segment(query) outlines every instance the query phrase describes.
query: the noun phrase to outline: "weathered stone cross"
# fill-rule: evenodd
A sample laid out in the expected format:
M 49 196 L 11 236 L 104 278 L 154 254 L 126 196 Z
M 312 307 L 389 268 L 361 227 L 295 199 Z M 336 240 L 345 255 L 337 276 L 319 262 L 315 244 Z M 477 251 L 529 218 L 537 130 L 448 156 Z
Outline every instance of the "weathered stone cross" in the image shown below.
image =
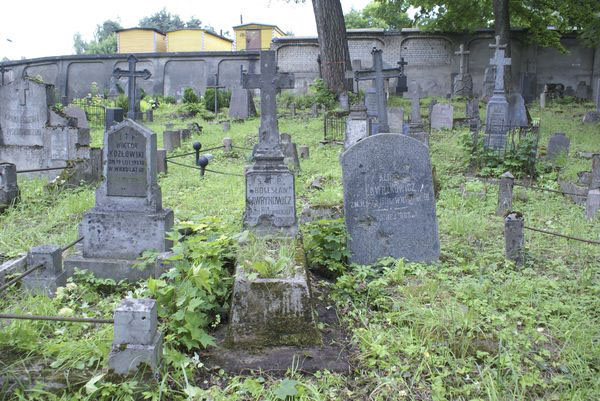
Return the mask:
M 466 58 L 465 56 L 470 54 L 470 51 L 466 51 L 464 50 L 464 46 L 462 43 L 459 47 L 459 51 L 455 52 L 455 55 L 459 55 L 460 57 L 459 72 L 461 75 L 465 74 L 465 64 Z
M 505 50 L 497 48 L 495 52 L 494 58 L 490 59 L 490 65 L 496 65 L 496 75 L 495 82 L 494 93 L 498 93 L 505 94 L 504 81 L 504 66 L 511 66 L 511 58 L 504 58 Z
M 400 77 L 404 76 L 403 67 L 397 68 L 383 69 L 382 53 L 381 49 L 374 48 L 371 52 L 373 60 L 373 65 L 371 70 L 360 70 L 354 72 L 355 79 L 356 81 L 367 80 L 373 80 L 375 84 L 375 88 L 377 93 L 377 107 L 378 113 L 379 131 L 384 133 L 389 132 L 389 127 L 387 115 L 387 99 L 385 93 L 385 79 Z
M 412 103 L 411 118 L 411 124 L 419 124 L 422 122 L 421 117 L 420 104 L 421 92 L 421 88 L 419 84 L 415 82 L 414 87 L 412 93 L 412 98 L 411 105 Z
M 495 38 L 495 44 L 489 44 L 489 48 L 496 49 L 494 50 L 505 49 L 507 46 L 507 44 L 500 45 L 500 35 L 496 35 Z
M 3 66 L 0 66 L 1 83 L 0 84 L 2 87 L 4 84 L 4 76 L 6 72 L 11 71 L 11 69 L 8 69 Z
M 260 89 L 261 103 L 261 124 L 259 130 L 259 142 L 255 155 L 256 159 L 274 157 L 278 158 L 282 156 L 280 145 L 280 138 L 278 130 L 276 100 L 277 89 L 290 89 L 294 88 L 294 75 L 290 73 L 278 73 L 277 68 L 276 53 L 273 51 L 260 51 L 260 74 L 242 73 L 242 86 L 246 89 Z
M 139 60 L 133 55 L 130 55 L 127 59 L 129 66 L 129 70 L 123 70 L 117 67 L 113 72 L 113 76 L 117 79 L 124 77 L 128 77 L 128 87 L 129 109 L 127 115 L 129 119 L 135 119 L 137 110 L 136 109 L 136 78 L 139 77 L 146 80 L 150 78 L 152 74 L 147 68 L 141 71 L 135 71 L 136 64 Z
M 25 78 L 21 80 L 17 89 L 20 93 L 20 105 L 22 106 L 26 106 L 27 95 L 26 93 L 29 89 L 29 81 Z

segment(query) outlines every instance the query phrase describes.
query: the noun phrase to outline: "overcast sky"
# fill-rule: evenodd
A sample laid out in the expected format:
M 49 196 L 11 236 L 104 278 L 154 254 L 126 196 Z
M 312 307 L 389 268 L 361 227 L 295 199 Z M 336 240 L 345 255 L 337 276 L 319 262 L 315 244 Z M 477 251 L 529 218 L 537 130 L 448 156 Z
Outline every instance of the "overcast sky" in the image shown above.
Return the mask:
M 277 25 L 285 32 L 292 31 L 296 36 L 317 35 L 311 0 L 306 0 L 305 4 L 296 4 L 292 1 L 276 0 L 116 0 L 3 0 L 0 9 L 0 60 L 6 57 L 12 60 L 17 59 L 73 54 L 73 35 L 79 31 L 86 41 L 92 39 L 96 25 L 108 19 L 118 20 L 124 28 L 135 27 L 140 18 L 151 15 L 164 7 L 170 12 L 178 15 L 185 21 L 194 16 L 219 31 L 232 31 L 231 27 L 240 24 L 240 14 L 242 14 L 244 23 L 255 22 Z M 340 0 L 346 14 L 351 8 L 362 9 L 371 0 Z

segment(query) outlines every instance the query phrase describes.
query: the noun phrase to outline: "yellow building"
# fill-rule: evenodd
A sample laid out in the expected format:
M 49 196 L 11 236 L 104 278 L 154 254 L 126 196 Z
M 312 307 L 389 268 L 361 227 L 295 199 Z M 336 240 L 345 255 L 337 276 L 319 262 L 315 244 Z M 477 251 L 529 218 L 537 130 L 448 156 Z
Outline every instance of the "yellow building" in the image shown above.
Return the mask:
M 192 29 L 183 29 L 167 32 L 167 52 L 186 52 L 209 51 L 232 51 L 233 45 L 233 40 L 227 38 L 210 31 L 203 29 L 196 28 Z
M 249 23 L 246 24 L 235 26 L 233 28 L 235 35 L 236 50 L 240 51 L 243 50 L 252 50 L 269 49 L 272 39 L 275 38 L 286 36 L 284 32 L 280 28 L 275 25 L 262 24 L 256 23 Z
M 164 52 L 166 51 L 166 35 L 162 32 L 158 30 L 150 28 L 130 28 L 116 31 L 117 35 L 118 53 L 141 53 Z

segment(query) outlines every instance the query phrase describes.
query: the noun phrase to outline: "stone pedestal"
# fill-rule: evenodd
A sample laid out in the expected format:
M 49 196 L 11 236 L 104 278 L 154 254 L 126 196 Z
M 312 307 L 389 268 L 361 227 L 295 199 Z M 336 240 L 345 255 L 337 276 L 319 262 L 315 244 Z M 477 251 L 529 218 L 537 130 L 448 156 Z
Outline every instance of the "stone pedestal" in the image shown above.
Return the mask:
M 347 119 L 345 133 L 344 148 L 347 149 L 360 140 L 370 135 L 372 129 L 371 126 L 371 119 L 368 118 L 366 106 L 361 105 L 353 105 L 351 111 Z
M 14 202 L 18 200 L 19 192 L 17 184 L 16 164 L 8 163 L 0 163 L 0 212 L 11 206 Z
M 180 131 L 170 130 L 165 130 L 163 133 L 163 147 L 167 152 L 171 152 L 175 149 L 181 147 L 181 135 Z
M 486 123 L 486 133 L 487 137 L 484 146 L 495 150 L 504 148 L 506 144 L 506 139 L 509 128 L 509 104 L 506 98 L 503 94 L 494 94 L 487 104 Z
M 22 279 L 22 283 L 24 288 L 29 291 L 37 294 L 49 296 L 54 296 L 57 288 L 65 285 L 67 276 L 63 270 L 62 248 L 52 245 L 43 245 L 32 248 L 28 253 L 27 260 L 27 267 L 31 268 L 43 263 L 43 267 L 39 268 Z
M 524 261 L 524 237 L 523 233 L 524 225 L 524 218 L 520 213 L 514 212 L 507 215 L 504 220 L 505 254 L 506 258 L 513 261 L 518 265 L 522 265 Z
M 472 96 L 473 92 L 473 82 L 471 74 L 459 74 L 454 78 L 453 87 L 453 96 L 460 97 L 468 97 Z

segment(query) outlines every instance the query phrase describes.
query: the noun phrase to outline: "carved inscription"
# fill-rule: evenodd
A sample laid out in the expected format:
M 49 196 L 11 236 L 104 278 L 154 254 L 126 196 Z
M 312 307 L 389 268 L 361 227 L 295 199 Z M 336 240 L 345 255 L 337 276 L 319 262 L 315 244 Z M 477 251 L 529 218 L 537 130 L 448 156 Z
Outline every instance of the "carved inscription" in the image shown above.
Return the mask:
M 40 94 L 38 89 L 32 84 L 28 94 L 26 104 L 22 104 L 20 92 L 11 86 L 0 87 L 0 103 L 2 106 L 0 109 L 0 127 L 2 138 L 2 142 L 6 145 L 43 146 L 43 132 L 48 119 L 48 115 L 45 92 Z
M 147 176 L 147 170 L 146 139 L 142 134 L 125 127 L 123 130 L 112 133 L 108 139 L 107 164 L 107 196 L 114 196 L 145 197 L 147 192 L 148 183 Z
M 490 102 L 488 105 L 487 118 L 487 136 L 488 134 L 487 146 L 493 149 L 500 149 L 504 148 L 506 140 L 506 135 L 508 130 L 507 117 L 508 119 L 507 110 L 508 105 L 504 103 L 495 104 Z
M 263 217 L 270 219 L 277 225 L 293 224 L 295 221 L 295 205 L 294 184 L 293 175 L 290 173 L 273 173 L 269 174 L 259 173 L 251 173 L 247 175 L 246 202 L 246 211 L 247 215 L 246 220 L 256 223 Z
M 406 40 L 403 45 L 401 55 L 409 64 L 409 66 L 422 65 L 443 65 L 451 63 L 451 58 L 449 46 L 449 42 L 443 39 L 429 38 L 416 38 Z

